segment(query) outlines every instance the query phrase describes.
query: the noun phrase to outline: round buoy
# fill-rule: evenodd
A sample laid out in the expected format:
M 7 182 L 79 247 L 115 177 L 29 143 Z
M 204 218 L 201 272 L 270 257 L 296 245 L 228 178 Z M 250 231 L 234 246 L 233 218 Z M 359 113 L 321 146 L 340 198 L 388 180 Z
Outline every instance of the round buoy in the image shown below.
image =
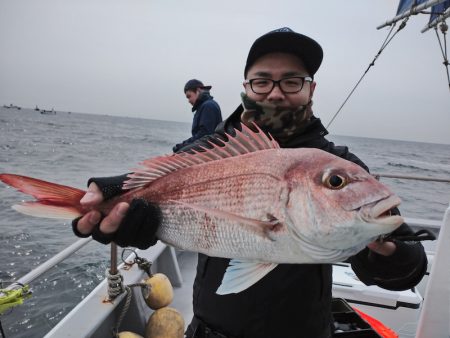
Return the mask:
M 184 320 L 182 316 L 176 309 L 168 307 L 164 307 L 159 309 L 152 313 L 147 322 L 145 334 L 145 338 L 184 338 Z
M 143 291 L 143 295 L 145 300 L 147 304 L 151 309 L 156 310 L 169 305 L 173 299 L 173 289 L 169 279 L 168 280 L 167 276 L 161 273 L 157 273 L 147 278 L 144 282 L 150 287 L 150 291 L 148 292 Z

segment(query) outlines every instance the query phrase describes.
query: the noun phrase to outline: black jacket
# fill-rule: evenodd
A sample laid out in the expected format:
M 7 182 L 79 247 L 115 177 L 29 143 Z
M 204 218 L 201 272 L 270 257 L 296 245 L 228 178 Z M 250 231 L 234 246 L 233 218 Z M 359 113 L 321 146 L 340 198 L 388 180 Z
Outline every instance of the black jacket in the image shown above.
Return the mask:
M 237 294 L 217 295 L 216 293 L 230 259 L 210 257 L 199 253 L 196 279 L 194 283 L 193 298 L 194 315 L 212 329 L 232 337 L 247 338 L 297 338 L 302 337 L 313 338 L 330 337 L 331 311 L 332 266 L 328 264 L 280 264 L 267 275 L 251 287 Z M 397 251 L 391 257 L 382 257 L 365 249 L 349 260 L 356 274 L 365 284 L 375 284 L 391 290 L 405 290 L 414 286 L 420 281 L 426 270 L 427 262 L 424 250 L 420 243 L 410 244 L 397 242 Z M 325 139 L 327 132 L 319 119 L 313 117 L 303 134 L 299 137 L 279 146 L 294 148 L 299 147 L 318 148 L 353 162 L 368 170 L 364 163 L 345 147 L 337 146 Z M 224 131 L 232 132 L 232 129 L 239 126 L 242 107 L 238 107 L 236 111 L 216 129 L 217 136 L 223 135 Z M 412 234 L 411 228 L 404 224 L 395 231 L 396 234 Z M 188 329 L 188 335 L 196 328 L 194 323 Z M 201 144 L 198 140 L 193 146 Z

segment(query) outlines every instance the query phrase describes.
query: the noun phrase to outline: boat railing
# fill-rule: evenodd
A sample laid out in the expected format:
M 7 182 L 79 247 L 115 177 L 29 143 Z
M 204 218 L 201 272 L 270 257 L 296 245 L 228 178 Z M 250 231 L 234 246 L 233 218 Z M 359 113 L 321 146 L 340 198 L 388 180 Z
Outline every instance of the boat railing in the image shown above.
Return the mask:
M 75 332 L 78 337 L 101 337 L 111 335 L 112 329 L 117 325 L 118 319 L 118 315 L 122 310 L 119 306 L 123 307 L 126 300 L 126 293 L 122 293 L 112 300 L 108 296 L 108 280 L 104 279 L 99 285 L 61 320 L 44 338 L 53 338 L 66 337 L 68 332 Z M 156 271 L 161 272 L 168 276 L 171 282 L 175 286 L 181 286 L 182 282 L 182 278 L 176 255 L 175 249 L 159 241 L 156 245 L 146 250 L 137 250 L 128 257 L 125 262 L 118 266 L 118 271 L 122 273 L 123 281 L 123 285 L 127 285 L 136 283 L 146 277 L 146 273 L 135 264 L 127 264 L 133 261 L 137 254 L 142 258 L 152 262 L 152 271 Z M 145 327 L 149 314 L 149 308 L 143 306 L 142 302 L 131 302 L 123 319 L 123 330 L 131 330 L 132 327 Z M 134 298 L 138 298 L 141 291 L 140 287 L 132 290 Z
M 121 303 L 126 295 L 120 294 L 113 300 L 107 301 L 109 292 L 108 280 L 105 279 L 67 315 L 44 337 L 65 337 L 67 332 L 83 332 L 83 336 L 88 337 L 95 333 L 105 332 L 111 328 L 117 319 L 114 315 L 114 309 Z M 174 286 L 178 287 L 182 285 L 182 278 L 176 255 L 175 249 L 159 241 L 157 244 L 146 250 L 134 250 L 123 262 L 133 262 L 137 256 L 151 262 L 153 272 L 157 271 L 166 274 Z M 92 241 L 91 237 L 78 240 L 6 287 L 5 290 L 10 291 L 22 290 L 26 287 L 26 295 L 24 290 L 23 297 L 29 296 L 28 285 L 61 262 L 70 257 L 87 244 Z M 135 283 L 146 277 L 145 271 L 137 267 L 137 263 L 128 266 L 124 263 L 117 266 L 117 260 L 115 260 L 117 268 L 123 277 L 123 285 Z M 137 309 L 135 304 L 127 311 L 132 318 L 127 318 L 127 322 L 142 321 L 137 325 L 143 325 L 148 317 L 145 313 L 145 309 Z M 89 309 L 88 313 L 76 310 L 80 308 Z M 15 300 L 11 307 L 21 304 Z M 133 289 L 133 293 L 140 292 Z
M 93 239 L 90 237 L 88 238 L 83 238 L 78 240 L 66 248 L 59 252 L 48 260 L 41 264 L 31 271 L 11 284 L 5 289 L 13 289 L 17 285 L 25 285 L 30 283 L 37 278 L 52 268 L 59 263 L 68 258 L 91 241 Z

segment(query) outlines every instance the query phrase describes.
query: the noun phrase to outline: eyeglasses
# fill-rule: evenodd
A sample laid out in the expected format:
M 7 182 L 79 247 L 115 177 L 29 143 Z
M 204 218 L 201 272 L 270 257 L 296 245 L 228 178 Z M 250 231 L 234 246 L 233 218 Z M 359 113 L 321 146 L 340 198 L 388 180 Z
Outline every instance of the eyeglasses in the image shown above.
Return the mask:
M 274 88 L 277 84 L 282 92 L 290 94 L 293 93 L 297 93 L 301 91 L 305 82 L 312 82 L 312 77 L 302 77 L 298 76 L 296 77 L 289 77 L 278 80 L 274 80 L 266 78 L 256 78 L 244 81 L 244 84 L 250 84 L 252 91 L 256 94 L 269 94 Z

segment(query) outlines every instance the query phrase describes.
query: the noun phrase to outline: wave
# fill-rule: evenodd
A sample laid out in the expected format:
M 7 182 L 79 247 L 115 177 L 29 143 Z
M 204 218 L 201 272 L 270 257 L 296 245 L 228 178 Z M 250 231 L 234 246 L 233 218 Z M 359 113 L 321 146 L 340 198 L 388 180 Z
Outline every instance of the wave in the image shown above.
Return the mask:
M 430 173 L 442 175 L 450 175 L 450 166 L 445 164 L 439 163 L 433 162 L 435 163 L 427 163 L 420 161 L 416 161 L 419 163 L 408 163 L 388 162 L 386 166 L 398 168 L 407 169 L 423 173 Z
M 415 166 L 411 165 L 407 165 L 402 163 L 398 163 L 388 162 L 387 164 L 388 166 L 404 168 L 420 170 L 428 170 L 428 169 Z

